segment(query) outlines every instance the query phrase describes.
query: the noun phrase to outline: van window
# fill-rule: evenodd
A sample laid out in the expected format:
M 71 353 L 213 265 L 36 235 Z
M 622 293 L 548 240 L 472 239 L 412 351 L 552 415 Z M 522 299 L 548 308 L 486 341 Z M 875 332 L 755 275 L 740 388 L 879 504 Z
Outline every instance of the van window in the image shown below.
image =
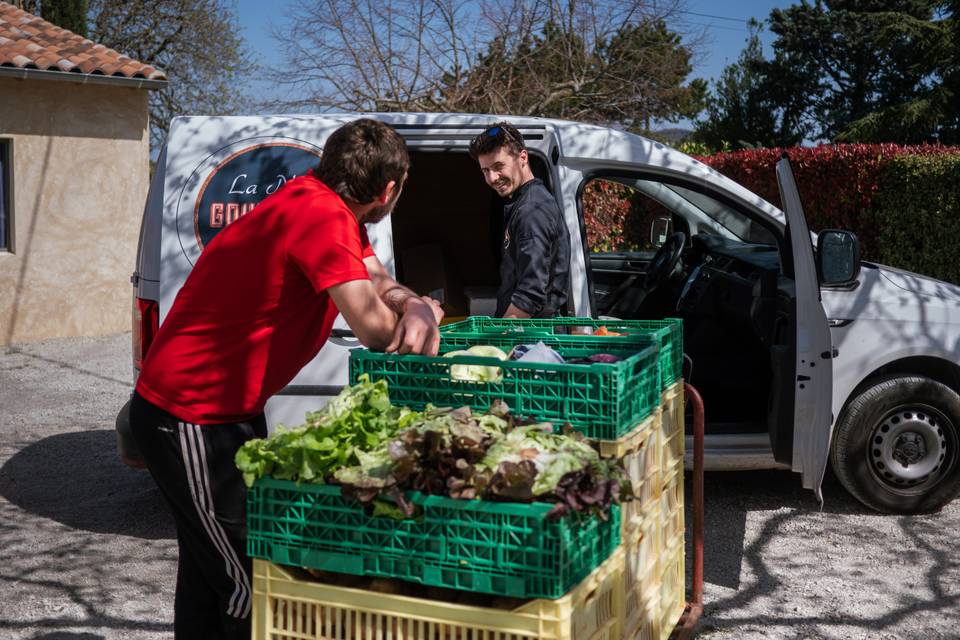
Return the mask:
M 590 179 L 584 187 L 581 202 L 586 229 L 588 246 L 591 253 L 655 251 L 659 243 L 654 244 L 651 234 L 652 225 L 658 218 L 667 220 L 669 229 L 686 233 L 704 233 L 755 244 L 776 244 L 776 238 L 770 230 L 754 221 L 742 212 L 712 197 L 679 185 L 652 180 L 629 177 L 610 176 Z
M 582 207 L 587 237 L 587 245 L 591 253 L 655 251 L 656 247 L 651 241 L 650 234 L 651 225 L 656 218 L 672 218 L 670 210 L 646 195 L 635 187 L 614 179 L 596 178 L 588 181 L 582 193 Z

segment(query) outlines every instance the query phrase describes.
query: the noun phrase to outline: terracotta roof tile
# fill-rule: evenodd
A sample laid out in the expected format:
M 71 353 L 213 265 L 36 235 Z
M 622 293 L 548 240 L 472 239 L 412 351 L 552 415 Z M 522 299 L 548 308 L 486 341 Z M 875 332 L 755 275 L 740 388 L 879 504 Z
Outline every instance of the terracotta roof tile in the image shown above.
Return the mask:
M 6 2 L 0 2 L 0 66 L 53 71 L 106 75 L 164 81 L 168 79 L 163 71 L 130 58 L 99 43 L 93 42 L 26 12 Z

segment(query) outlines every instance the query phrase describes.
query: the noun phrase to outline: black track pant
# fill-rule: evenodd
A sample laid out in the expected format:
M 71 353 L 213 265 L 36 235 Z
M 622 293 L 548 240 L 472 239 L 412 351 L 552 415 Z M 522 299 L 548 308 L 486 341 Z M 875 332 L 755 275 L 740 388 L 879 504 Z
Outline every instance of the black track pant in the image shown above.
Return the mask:
M 245 485 L 234 463 L 235 453 L 244 442 L 255 437 L 267 437 L 266 422 L 262 414 L 247 422 L 209 425 L 197 425 L 185 422 L 157 407 L 135 393 L 131 405 L 131 422 L 133 433 L 153 477 L 166 499 L 176 521 L 179 551 L 174 627 L 176 640 L 246 639 L 250 637 L 251 585 L 251 562 L 246 553 Z

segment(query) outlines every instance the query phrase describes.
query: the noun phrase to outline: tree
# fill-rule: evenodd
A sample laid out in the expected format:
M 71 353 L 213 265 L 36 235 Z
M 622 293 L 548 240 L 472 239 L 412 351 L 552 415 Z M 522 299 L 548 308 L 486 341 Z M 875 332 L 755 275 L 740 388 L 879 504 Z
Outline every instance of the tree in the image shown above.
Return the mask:
M 768 26 L 777 37 L 773 44 L 775 58 L 764 65 L 767 85 L 774 92 L 769 96 L 780 109 L 797 111 L 799 127 L 809 126 L 815 137 L 833 140 L 850 135 L 852 125 L 920 98 L 930 92 L 937 80 L 937 63 L 943 58 L 930 53 L 940 50 L 943 29 L 934 22 L 934 15 L 940 0 L 817 0 L 812 4 L 804 0 L 801 4 L 772 10 Z M 888 132 L 887 141 L 911 142 L 914 135 L 902 130 Z
M 700 107 L 705 89 L 703 81 L 682 84 L 690 71 L 691 49 L 665 27 L 665 19 L 674 14 L 680 4 L 606 0 L 502 0 L 481 5 L 453 0 L 397 0 L 383 4 L 367 0 L 323 0 L 316 4 L 303 4 L 291 15 L 287 27 L 274 33 L 285 48 L 286 70 L 279 81 L 299 96 L 277 104 L 286 108 L 324 108 L 401 111 L 477 111 L 565 117 L 643 128 L 653 118 L 669 118 L 693 113 Z
M 87 0 L 43 0 L 41 7 L 41 18 L 83 37 L 87 37 Z
M 18 8 L 34 15 L 41 15 L 41 0 L 12 0 L 13 5 Z
M 843 141 L 883 142 L 892 139 L 903 142 L 921 142 L 931 139 L 948 144 L 960 144 L 960 20 L 958 16 L 960 1 L 943 2 L 940 8 L 941 17 L 927 25 L 922 25 L 917 34 L 916 43 L 922 57 L 935 63 L 934 80 L 928 88 L 915 97 L 877 110 L 849 124 L 837 137 Z
M 760 26 L 758 22 L 751 20 L 750 27 L 752 32 L 736 63 L 727 66 L 723 71 L 719 80 L 713 82 L 713 92 L 707 97 L 706 118 L 697 124 L 694 138 L 713 149 L 728 147 L 734 149 L 758 147 L 794 146 L 802 141 L 804 132 L 788 109 L 780 108 L 771 101 L 770 95 L 777 90 L 771 86 L 764 72 L 766 61 L 763 56 L 762 47 L 758 33 Z
M 508 49 L 497 39 L 482 60 L 463 75 L 458 86 L 452 88 L 458 92 L 457 108 L 461 110 L 565 118 L 617 124 L 633 130 L 648 131 L 652 120 L 673 120 L 679 117 L 692 117 L 702 110 L 707 85 L 702 79 L 683 84 L 691 69 L 691 51 L 683 44 L 679 35 L 669 30 L 661 19 L 624 24 L 607 36 L 588 43 L 575 23 L 545 22 L 541 34 L 532 33 Z
M 90 39 L 164 71 L 169 79 L 168 87 L 150 92 L 150 137 L 152 146 L 156 149 L 166 136 L 170 120 L 179 114 L 228 114 L 244 108 L 246 104 L 243 72 L 251 66 L 244 51 L 236 17 L 225 0 L 90 0 Z

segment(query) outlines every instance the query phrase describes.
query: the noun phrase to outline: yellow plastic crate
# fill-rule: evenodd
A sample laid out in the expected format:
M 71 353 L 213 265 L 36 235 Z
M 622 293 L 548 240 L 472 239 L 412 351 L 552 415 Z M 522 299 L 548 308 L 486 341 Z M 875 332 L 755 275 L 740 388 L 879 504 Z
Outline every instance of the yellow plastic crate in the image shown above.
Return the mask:
M 597 440 L 601 456 L 605 458 L 621 458 L 628 454 L 648 446 L 651 437 L 656 435 L 660 431 L 661 415 L 660 407 L 658 407 L 625 435 L 616 440 Z M 656 452 L 656 446 L 651 447 Z
M 678 461 L 672 468 L 665 469 L 663 475 L 664 478 L 662 496 L 671 512 L 678 509 L 682 509 L 684 502 L 684 486 L 683 463 Z
M 641 576 L 646 575 L 651 568 L 655 568 L 663 548 L 661 527 L 658 526 L 659 515 L 656 504 L 650 510 L 648 517 L 638 525 L 626 532 L 623 539 L 627 565 L 625 576 L 626 582 L 633 582 L 639 580 Z
M 619 640 L 622 636 L 625 558 L 622 544 L 606 561 L 563 598 L 530 600 L 513 609 L 472 606 L 323 584 L 305 579 L 298 570 L 254 559 L 253 590 L 252 640 Z
M 664 470 L 671 468 L 678 463 L 683 464 L 685 446 L 685 437 L 682 431 L 678 432 L 674 432 L 669 439 L 663 441 L 661 468 Z
M 598 441 L 601 457 L 621 459 L 632 484 L 636 499 L 622 504 L 621 509 L 622 530 L 626 535 L 627 529 L 638 527 L 645 516 L 645 509 L 658 498 L 662 490 L 660 467 L 662 456 L 659 444 L 660 422 L 660 411 L 658 407 L 655 411 L 624 437 L 613 441 Z
M 623 546 L 625 552 L 623 640 L 668 640 L 685 606 L 684 561 L 684 456 L 685 450 L 683 381 L 678 381 L 662 392 L 660 408 L 626 436 L 616 441 L 600 441 L 600 451 L 602 456 L 621 458 L 634 486 L 637 499 L 622 506 L 623 524 Z
M 662 529 L 662 545 L 660 551 L 666 553 L 678 540 L 682 544 L 684 540 L 685 528 L 685 520 L 683 496 L 683 483 L 684 479 L 682 461 L 665 473 L 664 488 L 660 500 L 660 507 L 661 511 L 660 522 Z
M 661 468 L 665 470 L 671 467 L 677 459 L 682 460 L 684 455 L 685 442 L 684 425 L 684 406 L 685 400 L 683 382 L 681 379 L 662 392 L 661 401 L 660 441 L 663 458 L 661 460 Z
M 682 538 L 661 558 L 664 562 L 660 566 L 661 575 L 659 583 L 660 637 L 663 640 L 667 639 L 676 625 L 685 608 L 685 600 L 684 577 L 685 567 L 684 546 Z
M 635 575 L 633 580 L 627 583 L 624 599 L 624 609 L 625 613 L 622 638 L 626 639 L 643 638 L 658 639 L 662 624 L 661 601 L 659 564 L 655 563 L 648 567 L 646 573 Z
M 622 524 L 624 533 L 645 518 L 645 510 L 653 501 L 668 493 L 671 513 L 678 503 L 682 509 L 683 496 L 684 418 L 684 394 L 682 381 L 678 381 L 663 391 L 661 395 L 661 406 L 626 435 L 619 439 L 611 441 L 597 441 L 602 457 L 622 459 L 638 499 L 622 504 Z
M 622 636 L 622 640 L 659 640 L 661 621 L 659 615 L 659 610 L 655 603 L 646 608 L 637 615 L 626 620 L 624 624 L 624 632 Z
M 623 626 L 622 640 L 668 640 L 685 609 L 684 574 L 684 546 L 678 543 L 669 552 L 666 556 L 658 555 L 659 561 L 648 568 L 646 573 L 627 583 L 627 589 L 624 599 L 625 616 Z M 625 576 L 630 574 L 629 566 Z
M 658 605 L 658 595 L 655 591 L 659 577 L 659 561 L 661 549 L 661 529 L 658 525 L 660 513 L 659 504 L 655 503 L 650 510 L 648 517 L 640 524 L 625 534 L 622 545 L 625 551 L 625 594 L 624 598 L 625 628 L 631 625 L 636 626 L 636 618 L 653 605 Z

